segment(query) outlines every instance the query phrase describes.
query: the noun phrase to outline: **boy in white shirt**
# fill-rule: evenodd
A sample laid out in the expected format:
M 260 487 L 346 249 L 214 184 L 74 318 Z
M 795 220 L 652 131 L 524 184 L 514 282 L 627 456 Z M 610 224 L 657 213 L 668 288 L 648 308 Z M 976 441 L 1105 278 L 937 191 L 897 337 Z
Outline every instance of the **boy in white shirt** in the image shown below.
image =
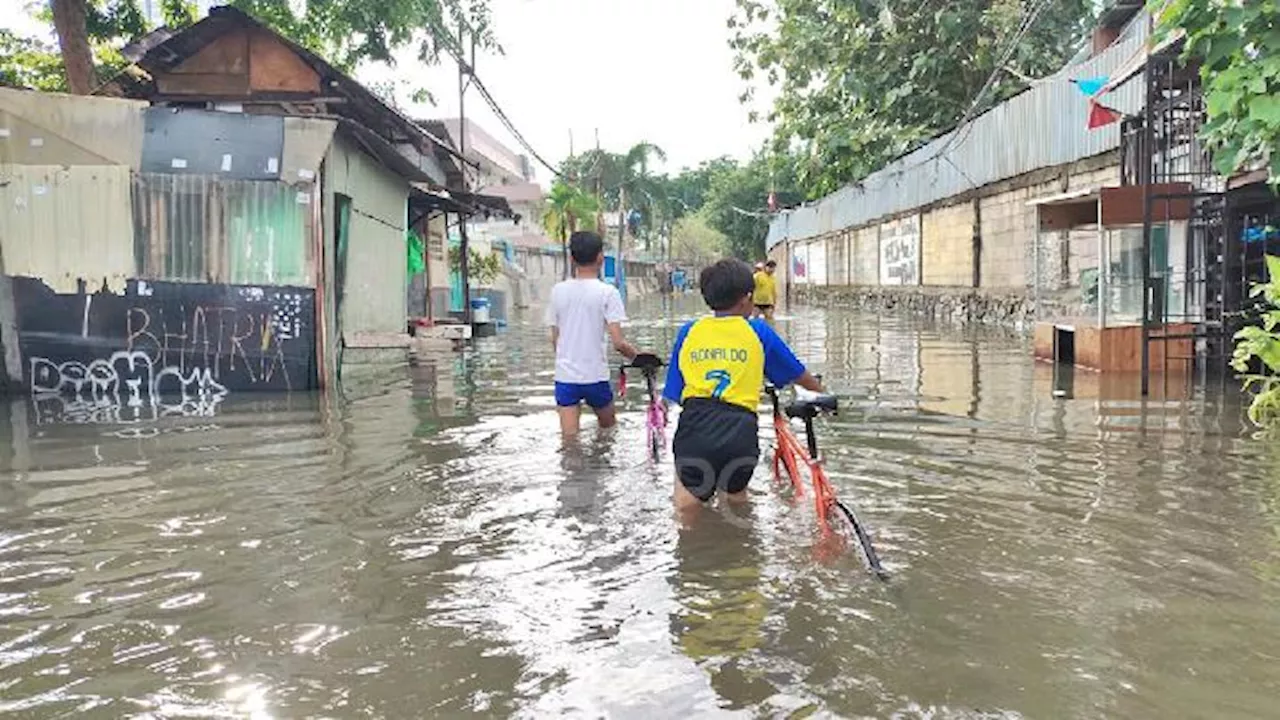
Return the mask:
M 627 318 L 618 289 L 598 279 L 600 266 L 603 262 L 603 242 L 596 233 L 578 230 L 569 239 L 570 254 L 575 266 L 572 278 L 560 282 L 553 288 L 546 312 L 546 321 L 551 329 L 551 338 L 556 357 L 555 374 L 555 397 L 563 435 L 575 435 L 579 429 L 580 405 L 584 400 L 595 413 L 601 428 L 612 427 L 616 421 L 605 343 L 606 333 L 614 349 L 631 361 L 639 352 L 623 338 L 621 323 Z

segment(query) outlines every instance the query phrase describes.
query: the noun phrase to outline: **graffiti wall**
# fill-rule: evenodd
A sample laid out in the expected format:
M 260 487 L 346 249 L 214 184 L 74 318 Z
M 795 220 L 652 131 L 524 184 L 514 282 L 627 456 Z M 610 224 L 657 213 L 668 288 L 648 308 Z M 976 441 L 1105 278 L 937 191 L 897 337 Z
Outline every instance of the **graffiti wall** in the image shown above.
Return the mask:
M 881 226 L 880 237 L 880 285 L 920 285 L 920 215 L 911 215 L 897 220 L 885 223 Z
M 307 288 L 129 281 L 125 294 L 99 293 L 58 294 L 37 278 L 12 278 L 24 378 L 37 405 L 37 420 L 71 422 L 135 422 L 170 415 L 211 415 L 226 396 L 232 392 L 309 390 L 317 386 L 314 320 L 314 290 Z

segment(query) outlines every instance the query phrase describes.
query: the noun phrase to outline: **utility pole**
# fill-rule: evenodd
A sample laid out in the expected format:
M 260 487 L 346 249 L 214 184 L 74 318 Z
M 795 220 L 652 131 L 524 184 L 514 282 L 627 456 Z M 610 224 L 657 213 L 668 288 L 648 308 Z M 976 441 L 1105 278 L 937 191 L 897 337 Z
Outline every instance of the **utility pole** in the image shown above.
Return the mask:
M 464 62 L 461 56 L 465 45 L 465 25 L 461 24 L 458 31 L 459 51 L 458 65 L 459 107 L 459 151 L 463 190 L 467 192 L 466 151 L 466 136 L 467 132 L 465 110 L 465 95 L 474 66 L 475 56 L 475 38 L 471 41 L 470 63 Z M 463 292 L 463 320 L 469 327 L 472 323 L 471 298 L 469 272 L 469 246 L 467 230 L 467 216 L 460 215 L 459 231 L 460 235 L 460 269 Z

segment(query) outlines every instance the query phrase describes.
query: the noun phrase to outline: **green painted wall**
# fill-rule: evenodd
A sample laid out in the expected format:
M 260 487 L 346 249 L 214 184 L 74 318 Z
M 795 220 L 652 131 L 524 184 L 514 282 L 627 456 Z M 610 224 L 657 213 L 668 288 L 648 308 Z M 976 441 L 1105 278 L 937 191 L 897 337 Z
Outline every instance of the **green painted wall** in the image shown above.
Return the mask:
M 331 282 L 334 277 L 334 194 L 348 195 L 352 200 L 350 232 L 341 321 L 342 332 L 349 336 L 353 333 L 405 333 L 407 321 L 407 280 L 405 264 L 405 241 L 409 185 L 405 180 L 385 168 L 339 135 L 335 139 L 326 161 L 325 172 L 326 278 Z

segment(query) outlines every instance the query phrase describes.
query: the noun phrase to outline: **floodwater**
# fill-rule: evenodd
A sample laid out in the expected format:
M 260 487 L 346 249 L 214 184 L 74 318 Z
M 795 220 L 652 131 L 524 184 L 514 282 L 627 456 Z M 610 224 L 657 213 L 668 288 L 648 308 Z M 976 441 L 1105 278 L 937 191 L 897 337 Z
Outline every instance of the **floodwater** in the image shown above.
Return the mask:
M 1248 436 L 1238 399 L 1195 391 L 1186 399 L 1139 401 L 1134 383 L 1078 373 L 1069 384 L 1032 360 L 1025 341 L 999 333 L 939 329 L 874 315 L 796 308 L 779 329 L 843 397 L 842 415 L 819 423 L 831 479 L 867 522 L 893 578 L 881 585 L 850 555 L 822 553 L 811 506 L 776 491 L 763 460 L 745 513 L 709 510 L 692 530 L 678 531 L 669 505 L 670 469 L 646 461 L 640 398 L 629 398 L 620 429 L 562 449 L 556 436 L 547 338 L 531 320 L 458 356 L 446 353 L 399 372 L 350 369 L 344 398 L 234 396 L 184 417 L 129 423 L 16 401 L 0 420 L 0 710 L 19 717 L 799 717 L 1241 718 L 1274 716 L 1280 682 L 1280 452 Z M 651 347 L 667 348 L 679 321 L 697 310 L 691 298 L 674 309 L 643 306 L 629 332 Z

